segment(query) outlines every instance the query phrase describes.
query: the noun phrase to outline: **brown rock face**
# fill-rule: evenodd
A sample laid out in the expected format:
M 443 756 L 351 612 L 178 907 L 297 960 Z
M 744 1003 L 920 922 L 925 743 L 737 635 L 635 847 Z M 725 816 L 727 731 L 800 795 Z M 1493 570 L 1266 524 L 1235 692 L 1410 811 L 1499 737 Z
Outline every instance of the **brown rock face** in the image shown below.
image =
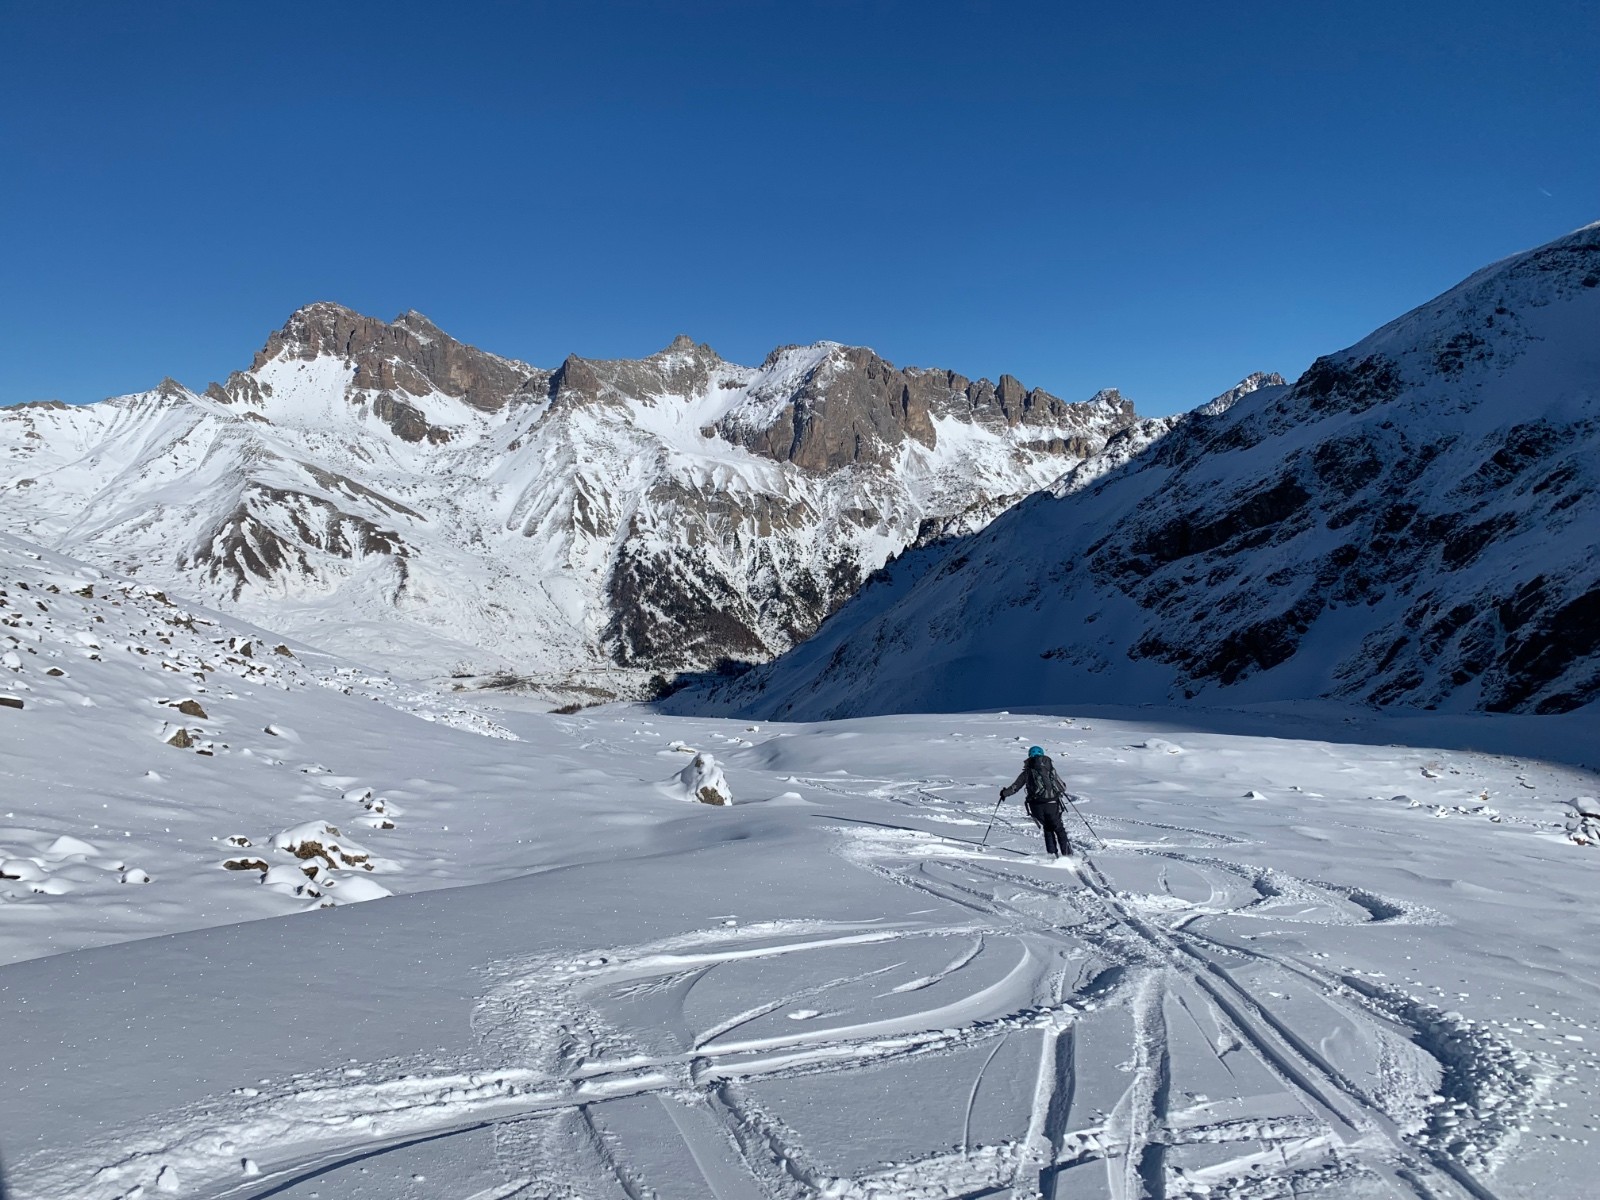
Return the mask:
M 324 353 L 350 360 L 356 369 L 350 390 L 379 393 L 395 408 L 404 404 L 404 395 L 421 396 L 436 390 L 483 411 L 497 411 L 518 395 L 542 395 L 547 375 L 531 367 L 484 352 L 451 338 L 420 313 L 407 312 L 388 324 L 332 303 L 315 303 L 295 312 L 281 330 L 274 333 L 252 363 L 253 372 L 281 353 L 309 361 Z M 253 379 L 237 374 L 218 390 L 232 402 L 259 403 Z
M 791 399 L 766 428 L 753 428 L 735 420 L 725 420 L 716 432 L 753 452 L 815 472 L 831 471 L 853 463 L 884 464 L 908 437 L 931 449 L 937 443 L 932 417 L 939 389 L 928 387 L 926 379 L 906 374 L 863 347 L 839 347 L 805 377 Z M 770 364 L 789 347 L 785 347 L 768 356 Z
M 382 391 L 373 399 L 372 413 L 387 424 L 401 440 L 415 443 L 426 440 L 433 444 L 442 444 L 451 438 L 450 431 L 431 425 L 419 409 L 387 391 Z
M 687 396 L 702 392 L 708 387 L 712 370 L 723 361 L 711 347 L 680 334 L 663 350 L 640 360 L 592 360 L 570 355 L 549 379 L 548 390 L 553 404 L 558 407 L 603 402 L 608 398 L 629 399 Z
M 996 428 L 1037 427 L 1069 431 L 1082 428 L 1088 436 L 1060 435 L 1040 439 L 1031 449 L 1081 457 L 1097 451 L 1104 440 L 1104 407 L 1111 406 L 1127 424 L 1136 419 L 1132 404 L 1113 391 L 1099 393 L 1088 405 L 1072 405 L 1040 389 L 1029 390 L 1013 376 L 1003 375 L 998 385 L 986 380 L 972 382 L 954 372 L 894 367 L 867 348 L 839 347 L 807 375 L 791 399 L 765 428 L 753 428 L 736 418 L 725 420 L 715 432 L 755 452 L 820 474 L 852 464 L 886 465 L 907 438 L 931 449 L 937 446 L 936 417 L 952 417 Z M 790 347 L 769 355 L 769 364 Z

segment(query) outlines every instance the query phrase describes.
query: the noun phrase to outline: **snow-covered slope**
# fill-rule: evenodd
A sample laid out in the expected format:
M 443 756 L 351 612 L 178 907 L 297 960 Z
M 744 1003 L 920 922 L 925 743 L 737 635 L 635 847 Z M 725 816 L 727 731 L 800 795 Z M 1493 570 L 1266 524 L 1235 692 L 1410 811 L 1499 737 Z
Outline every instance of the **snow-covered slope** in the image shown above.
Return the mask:
M 1324 705 L 1251 713 L 1175 711 L 909 716 L 807 726 L 676 718 L 617 704 L 566 716 L 453 703 L 140 584 L 0 534 L 0 1147 L 13 1200 L 314 1200 L 636 1200 L 637 1196 L 869 1200 L 1321 1196 L 1369 1200 L 1579 1197 L 1600 1164 L 1593 1123 L 1600 960 L 1592 913 L 1594 772 L 1557 764 L 1592 755 L 1592 716 L 1381 716 Z M 1050 748 L 1094 833 L 1073 814 L 1076 865 L 1047 862 L 1019 807 L 994 802 L 1031 742 Z
M 915 541 L 925 522 L 964 521 L 973 528 L 1018 497 L 1049 483 L 1137 421 L 1130 404 L 1112 391 L 1072 405 L 1003 376 L 998 386 L 940 371 L 895 368 L 869 351 L 830 343 L 777 349 L 756 369 L 734 365 L 684 337 L 646 360 L 605 362 L 572 358 L 550 372 L 461 345 L 415 312 L 386 324 L 325 303 L 298 311 L 242 372 L 198 395 L 169 380 L 153 391 L 78 408 L 45 404 L 0 410 L 0 523 L 64 552 L 181 592 L 288 634 L 424 676 L 518 676 L 550 695 L 581 699 L 644 691 L 652 675 L 709 668 L 726 659 L 762 660 L 802 639 L 886 559 Z
M 512 734 L 490 716 L 347 660 L 337 659 L 144 585 L 0 533 L 0 887 L 0 961 L 185 928 L 297 911 L 313 903 L 335 903 L 525 870 L 527 858 L 513 850 L 512 865 L 491 866 L 484 856 L 495 841 L 471 819 L 453 836 L 438 829 L 456 785 L 426 777 L 451 744 L 476 748 L 487 763 L 505 758 Z M 332 824 L 343 854 L 299 855 L 304 833 Z M 419 844 L 405 845 L 413 821 L 428 829 Z M 265 887 L 255 886 L 267 868 L 278 868 Z M 561 769 L 549 763 L 549 782 L 555 787 Z
M 1116 442 L 1067 476 L 1081 485 L 1030 498 L 977 535 L 897 563 L 799 650 L 705 697 L 679 697 L 677 705 L 797 717 L 1081 701 L 1248 700 L 1332 696 L 1378 704 L 1551 713 L 1592 703 L 1600 690 L 1600 224 L 1494 265 L 1344 351 L 1318 360 L 1292 387 L 1266 386 L 1223 397 L 1189 415 L 1151 446 L 1129 453 Z

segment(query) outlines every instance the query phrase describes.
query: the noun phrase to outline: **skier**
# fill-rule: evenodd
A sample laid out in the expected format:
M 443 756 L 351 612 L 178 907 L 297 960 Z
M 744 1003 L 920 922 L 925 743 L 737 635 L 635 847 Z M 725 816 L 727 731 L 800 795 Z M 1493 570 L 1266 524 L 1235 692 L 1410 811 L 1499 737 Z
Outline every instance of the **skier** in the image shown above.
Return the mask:
M 1051 760 L 1040 746 L 1031 746 L 1022 771 L 1014 781 L 1000 792 L 1001 802 L 1026 787 L 1025 805 L 1030 816 L 1043 832 L 1047 851 L 1052 859 L 1071 854 L 1071 847 L 1063 821 L 1063 800 L 1068 792 Z

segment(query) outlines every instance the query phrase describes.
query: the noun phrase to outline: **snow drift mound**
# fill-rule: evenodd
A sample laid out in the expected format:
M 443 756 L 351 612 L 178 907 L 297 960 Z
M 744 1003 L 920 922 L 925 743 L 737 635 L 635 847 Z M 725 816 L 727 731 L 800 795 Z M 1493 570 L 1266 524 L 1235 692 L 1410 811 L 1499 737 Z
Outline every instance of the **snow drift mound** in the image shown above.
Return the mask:
M 1318 360 L 1292 387 L 1268 387 L 1194 411 L 1162 439 L 1075 494 L 1033 496 L 977 535 L 901 560 L 797 651 L 706 696 L 676 697 L 669 707 L 795 718 L 1026 704 L 1336 697 L 1382 705 L 1540 713 L 1572 711 L 1600 695 L 1600 224 L 1491 266 L 1348 349 Z

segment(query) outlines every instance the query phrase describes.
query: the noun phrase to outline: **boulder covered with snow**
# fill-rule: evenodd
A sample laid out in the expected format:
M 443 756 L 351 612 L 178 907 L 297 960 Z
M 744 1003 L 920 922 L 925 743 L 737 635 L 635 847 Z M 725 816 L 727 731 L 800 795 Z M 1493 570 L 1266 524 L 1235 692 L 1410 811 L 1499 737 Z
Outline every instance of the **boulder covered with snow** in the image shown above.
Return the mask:
M 305 873 L 303 868 L 289 864 L 278 864 L 269 868 L 261 878 L 260 883 L 269 890 L 293 897 L 319 897 L 321 893 Z
M 1576 844 L 1591 846 L 1600 845 L 1600 799 L 1590 796 L 1583 796 L 1572 800 L 1567 818 L 1565 829 L 1568 839 Z
M 710 753 L 700 752 L 675 776 L 674 789 L 686 800 L 721 806 L 733 804 L 733 796 L 721 766 Z

